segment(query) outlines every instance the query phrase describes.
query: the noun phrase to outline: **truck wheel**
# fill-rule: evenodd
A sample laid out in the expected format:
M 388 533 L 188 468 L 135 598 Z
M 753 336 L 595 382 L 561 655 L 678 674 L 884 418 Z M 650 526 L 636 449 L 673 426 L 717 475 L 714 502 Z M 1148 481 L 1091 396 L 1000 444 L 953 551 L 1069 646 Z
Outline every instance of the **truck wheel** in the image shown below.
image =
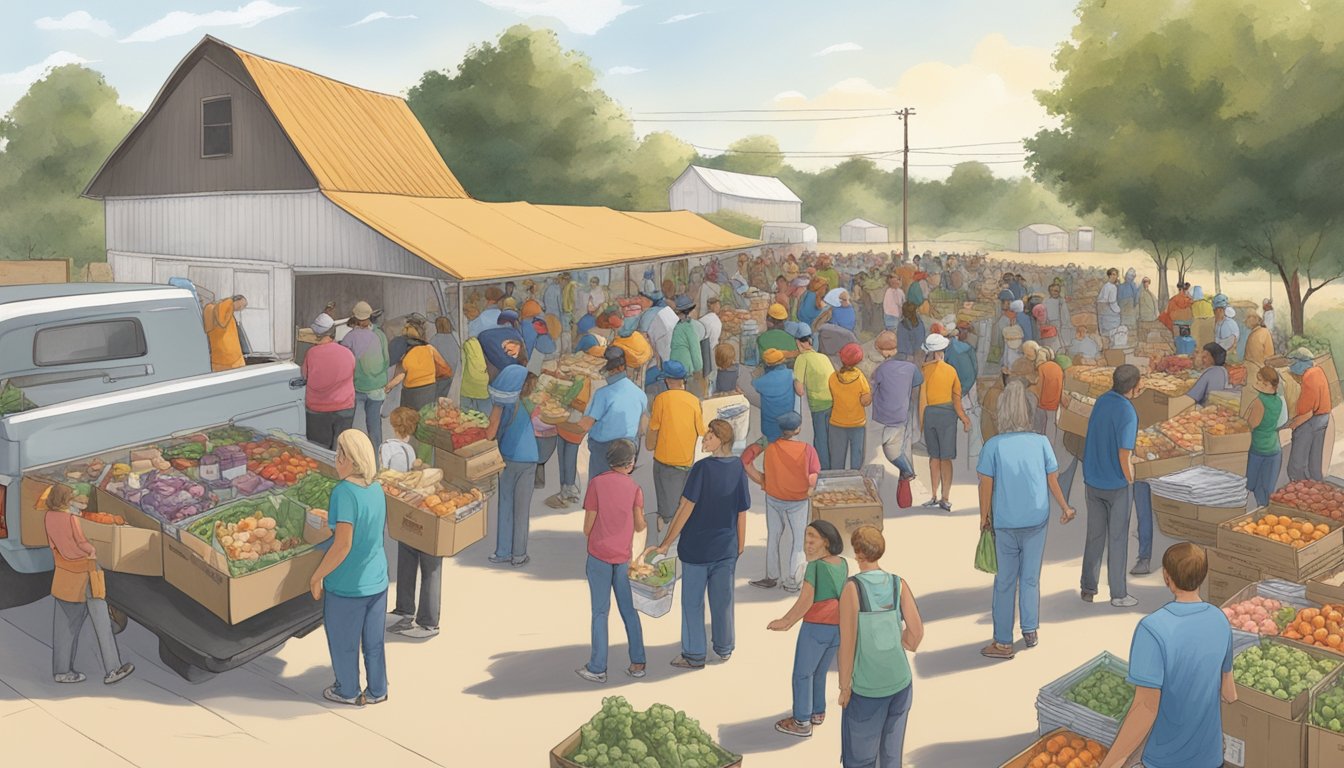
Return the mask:
M 159 644 L 159 657 L 170 669 L 189 682 L 194 683 L 204 682 L 214 677 L 215 673 L 195 666 L 180 658 L 161 638 Z
M 122 611 L 110 605 L 108 607 L 109 617 L 111 621 L 114 634 L 121 634 L 125 629 L 128 622 L 128 616 Z

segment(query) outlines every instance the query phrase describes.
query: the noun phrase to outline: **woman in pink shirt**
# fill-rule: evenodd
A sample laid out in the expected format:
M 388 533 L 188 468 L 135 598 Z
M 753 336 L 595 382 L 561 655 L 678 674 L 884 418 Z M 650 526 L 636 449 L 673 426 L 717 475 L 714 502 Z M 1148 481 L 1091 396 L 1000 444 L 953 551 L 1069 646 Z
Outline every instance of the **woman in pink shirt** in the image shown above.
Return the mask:
M 610 470 L 600 474 L 589 483 L 584 504 L 585 516 L 583 531 L 588 540 L 586 572 L 592 605 L 592 651 L 589 663 L 575 671 L 579 676 L 593 683 L 605 683 L 607 678 L 608 630 L 611 597 L 613 593 L 627 634 L 630 660 L 627 674 L 635 678 L 644 678 L 646 663 L 641 621 L 633 605 L 629 574 L 635 552 L 643 552 L 645 546 L 634 547 L 635 534 L 646 534 L 642 488 L 629 476 L 634 470 L 637 449 L 633 440 L 617 439 L 608 444 L 606 457 Z
M 331 319 L 323 313 L 310 327 L 319 341 L 305 353 L 301 371 L 306 382 L 305 400 L 306 412 L 306 437 L 311 442 L 335 450 L 337 436 L 353 426 L 355 410 L 355 390 L 354 385 L 355 357 L 348 347 L 334 343 L 334 325 Z

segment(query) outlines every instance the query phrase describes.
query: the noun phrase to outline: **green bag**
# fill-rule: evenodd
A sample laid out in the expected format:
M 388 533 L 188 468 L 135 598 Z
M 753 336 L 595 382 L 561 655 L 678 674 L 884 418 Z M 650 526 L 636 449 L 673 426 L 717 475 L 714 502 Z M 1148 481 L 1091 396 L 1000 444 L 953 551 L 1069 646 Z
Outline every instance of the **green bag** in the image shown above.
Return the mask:
M 990 574 L 996 574 L 998 568 L 993 529 L 987 529 L 982 532 L 975 554 L 974 563 L 975 569 Z

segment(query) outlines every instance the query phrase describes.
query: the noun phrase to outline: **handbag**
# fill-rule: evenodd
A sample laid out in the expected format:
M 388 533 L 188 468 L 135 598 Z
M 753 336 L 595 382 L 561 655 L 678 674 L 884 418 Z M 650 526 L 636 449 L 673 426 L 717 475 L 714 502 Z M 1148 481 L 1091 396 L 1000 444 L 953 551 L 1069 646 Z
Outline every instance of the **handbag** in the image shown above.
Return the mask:
M 996 574 L 998 569 L 994 536 L 992 528 L 983 530 L 975 552 L 974 565 L 975 569 L 990 574 Z

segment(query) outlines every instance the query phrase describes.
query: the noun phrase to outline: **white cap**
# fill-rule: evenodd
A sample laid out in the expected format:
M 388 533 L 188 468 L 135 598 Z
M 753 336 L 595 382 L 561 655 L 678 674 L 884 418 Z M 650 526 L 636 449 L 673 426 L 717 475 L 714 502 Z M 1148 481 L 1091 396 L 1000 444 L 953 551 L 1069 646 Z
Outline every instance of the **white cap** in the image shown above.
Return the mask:
M 329 332 L 335 325 L 333 318 L 324 312 L 318 315 L 311 324 L 311 329 L 315 334 L 320 336 Z
M 928 336 L 922 346 L 923 351 L 930 353 L 942 351 L 948 348 L 950 342 L 948 338 L 943 335 L 934 334 Z
M 1225 317 L 1230 318 L 1235 318 L 1237 313 L 1234 308 L 1229 306 L 1230 307 L 1225 308 Z

